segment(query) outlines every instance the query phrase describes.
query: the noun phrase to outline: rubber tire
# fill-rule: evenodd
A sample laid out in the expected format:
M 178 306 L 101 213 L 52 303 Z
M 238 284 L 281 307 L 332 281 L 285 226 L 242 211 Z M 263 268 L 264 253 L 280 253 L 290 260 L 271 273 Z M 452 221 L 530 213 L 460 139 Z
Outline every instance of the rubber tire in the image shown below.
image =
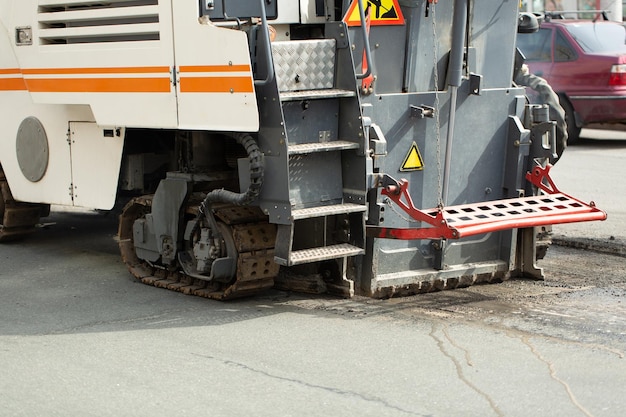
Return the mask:
M 565 120 L 567 127 L 567 131 L 568 135 L 567 144 L 570 145 L 574 145 L 580 143 L 580 139 L 581 127 L 577 126 L 575 120 L 575 115 L 573 107 L 567 98 L 563 96 L 559 96 L 561 105 L 565 112 Z

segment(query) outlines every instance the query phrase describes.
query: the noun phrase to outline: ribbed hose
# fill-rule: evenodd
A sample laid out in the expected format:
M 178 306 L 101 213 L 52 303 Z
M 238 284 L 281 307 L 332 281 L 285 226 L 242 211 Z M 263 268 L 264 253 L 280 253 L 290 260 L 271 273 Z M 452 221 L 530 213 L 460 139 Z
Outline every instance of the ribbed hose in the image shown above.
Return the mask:
M 209 192 L 199 207 L 198 220 L 203 216 L 208 221 L 213 238 L 213 244 L 217 251 L 224 254 L 227 252 L 217 222 L 211 208 L 211 203 L 224 203 L 242 206 L 252 203 L 260 194 L 263 182 L 264 174 L 264 168 L 262 154 L 256 142 L 250 134 L 242 133 L 231 133 L 230 136 L 234 138 L 238 144 L 242 145 L 247 152 L 250 164 L 250 183 L 247 190 L 243 193 L 237 193 L 223 189 L 219 189 Z M 191 235 L 195 235 L 200 227 L 200 222 L 197 220 Z
M 214 190 L 208 193 L 203 202 L 203 206 L 207 206 L 214 202 L 226 203 L 240 206 L 244 205 L 248 205 L 252 202 L 259 196 L 263 184 L 264 172 L 264 168 L 262 154 L 255 140 L 250 134 L 244 133 L 234 133 L 230 135 L 236 140 L 238 144 L 242 145 L 246 151 L 248 155 L 250 166 L 250 183 L 248 189 L 243 193 L 237 193 L 222 189 Z

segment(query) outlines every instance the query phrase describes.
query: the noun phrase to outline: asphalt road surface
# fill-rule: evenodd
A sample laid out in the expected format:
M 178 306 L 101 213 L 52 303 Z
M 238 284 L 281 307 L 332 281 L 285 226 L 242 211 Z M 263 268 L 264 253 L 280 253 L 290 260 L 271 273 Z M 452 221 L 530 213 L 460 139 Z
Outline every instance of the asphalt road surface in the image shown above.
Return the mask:
M 580 144 L 568 147 L 561 158 L 550 172 L 557 185 L 564 192 L 585 201 L 594 201 L 597 206 L 608 213 L 608 219 L 603 222 L 587 222 L 554 226 L 555 235 L 582 243 L 589 239 L 596 245 L 613 246 L 625 256 L 626 238 L 626 131 L 608 131 L 583 129 L 581 133 L 582 140 Z
M 136 283 L 122 265 L 115 240 L 116 218 L 96 213 L 54 212 L 44 227 L 27 241 L 0 246 L 0 416 L 465 416 L 623 416 L 626 405 L 626 282 L 625 257 L 555 245 L 539 264 L 546 273 L 546 281 L 510 280 L 503 283 L 388 300 L 344 299 L 293 294 L 272 290 L 255 298 L 225 303 L 184 295 Z M 584 145 L 571 153 L 587 161 Z M 589 199 L 602 200 L 604 196 L 590 188 Z

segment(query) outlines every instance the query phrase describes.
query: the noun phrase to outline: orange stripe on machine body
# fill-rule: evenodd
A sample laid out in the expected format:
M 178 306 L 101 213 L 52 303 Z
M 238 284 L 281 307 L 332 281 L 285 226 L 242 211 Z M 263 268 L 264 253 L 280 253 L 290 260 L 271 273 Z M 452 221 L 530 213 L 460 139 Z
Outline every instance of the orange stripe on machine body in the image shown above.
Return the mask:
M 19 90 L 27 90 L 33 93 L 80 93 L 84 92 L 105 93 L 171 93 L 170 67 L 164 66 L 149 66 L 144 67 L 68 68 L 46 68 L 22 69 L 16 68 L 0 69 L 0 75 L 16 75 L 20 77 L 0 78 L 0 91 Z M 129 77 L 123 74 L 150 74 L 151 76 L 143 77 L 139 76 Z M 104 75 L 102 77 L 93 76 L 98 74 Z M 78 77 L 70 77 L 74 74 Z
M 21 75 L 22 73 L 22 71 L 20 69 L 16 68 L 10 68 L 8 69 L 4 68 L 0 68 L 0 75 Z
M 76 74 L 80 75 L 91 74 L 123 74 L 158 73 L 169 74 L 171 68 L 164 66 L 151 66 L 149 67 L 114 67 L 92 68 L 60 68 L 38 69 L 25 69 L 20 72 L 26 75 L 67 75 Z
M 63 68 L 0 69 L 0 75 L 15 75 L 24 77 L 0 78 L 0 90 L 27 90 L 33 93 L 171 93 L 170 67 L 164 66 L 147 66 L 149 67 Z M 254 88 L 250 65 L 244 63 L 238 65 L 202 65 L 180 66 L 179 71 L 183 74 L 195 74 L 187 76 L 182 76 L 180 80 L 180 93 L 254 93 Z M 123 74 L 152 74 L 142 78 L 141 76 L 127 77 Z M 249 73 L 250 75 L 235 75 L 234 73 Z M 99 73 L 104 77 L 96 77 Z
M 21 78 L 0 78 L 0 91 L 22 91 L 27 89 L 24 79 L 20 77 Z
M 40 68 L 24 69 L 20 72 L 25 75 L 25 86 L 31 93 L 85 93 L 89 92 L 98 93 L 171 93 L 170 68 L 166 66 L 149 66 L 147 67 L 106 67 L 84 68 Z M 123 75 L 125 74 L 162 74 L 162 77 L 117 77 L 114 75 Z M 98 73 L 108 77 L 79 77 L 97 75 Z M 70 76 L 74 74 L 78 77 L 55 78 L 55 76 Z
M 246 64 L 238 64 L 236 65 L 199 65 L 181 66 L 178 71 L 182 74 L 186 74 L 195 73 L 188 76 L 183 75 L 180 80 L 180 89 L 181 93 L 253 93 L 254 91 L 250 65 Z M 251 75 L 231 75 L 230 73 L 247 73 Z
M 192 72 L 199 73 L 203 72 L 207 73 L 224 72 L 251 72 L 250 66 L 246 64 L 240 65 L 213 65 L 203 66 L 199 65 L 193 66 L 180 66 L 180 72 L 185 73 Z
M 83 92 L 106 93 L 169 93 L 171 90 L 170 78 L 65 78 L 45 79 L 29 79 L 25 80 L 28 90 L 34 93 L 79 93 Z
M 21 91 L 26 90 L 25 82 L 22 76 L 22 71 L 18 68 L 0 68 L 0 76 L 7 76 L 5 77 L 0 77 L 0 91 Z
M 211 77 L 182 77 L 180 80 L 180 89 L 181 93 L 254 93 L 253 83 L 251 77 L 221 76 L 213 76 Z

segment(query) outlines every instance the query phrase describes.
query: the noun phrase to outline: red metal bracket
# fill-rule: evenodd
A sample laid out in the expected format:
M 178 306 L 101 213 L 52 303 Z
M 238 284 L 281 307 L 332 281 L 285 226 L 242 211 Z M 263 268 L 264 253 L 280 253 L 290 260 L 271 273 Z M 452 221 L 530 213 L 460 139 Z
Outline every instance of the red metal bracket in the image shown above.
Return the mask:
M 449 226 L 444 216 L 443 210 L 439 209 L 435 209 L 424 211 L 417 209 L 414 204 L 408 191 L 409 182 L 405 179 L 398 180 L 396 185 L 389 185 L 383 188 L 381 194 L 387 196 L 415 220 L 429 224 L 432 227 L 426 228 L 398 228 L 372 227 L 368 226 L 368 236 L 375 230 L 379 233 L 376 237 L 402 239 L 425 239 L 432 238 L 433 233 L 439 237 L 451 239 L 456 237 L 457 233 L 456 229 Z
M 527 171 L 526 175 L 526 179 L 531 183 L 542 190 L 548 194 L 555 194 L 560 192 L 556 186 L 554 182 L 549 175 L 552 165 L 548 163 L 545 168 L 538 165 L 533 168 L 532 173 Z
M 605 212 L 596 208 L 593 202 L 587 204 L 559 191 L 549 174 L 552 165 L 548 165 L 544 168 L 539 165 L 526 175 L 526 179 L 545 193 L 537 196 L 524 197 L 421 210 L 415 207 L 408 191 L 409 182 L 405 179 L 398 181 L 387 176 L 386 181 L 392 183 L 383 187 L 381 194 L 386 196 L 399 206 L 416 221 L 426 223 L 430 227 L 412 228 L 390 228 L 379 226 L 367 226 L 367 235 L 371 237 L 409 240 L 420 239 L 454 239 L 492 232 L 520 228 L 586 221 L 605 220 L 607 216 Z

